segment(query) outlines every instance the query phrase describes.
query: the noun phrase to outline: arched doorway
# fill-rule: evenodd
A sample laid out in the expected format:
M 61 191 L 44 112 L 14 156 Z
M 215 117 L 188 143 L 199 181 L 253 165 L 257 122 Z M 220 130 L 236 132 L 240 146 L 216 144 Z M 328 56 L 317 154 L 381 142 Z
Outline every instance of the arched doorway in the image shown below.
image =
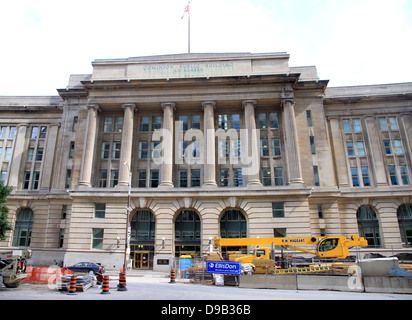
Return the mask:
M 370 206 L 361 206 L 357 211 L 357 218 L 359 233 L 360 236 L 365 238 L 368 242 L 368 247 L 380 247 L 381 245 L 380 231 L 379 222 L 375 210 Z
M 19 210 L 17 214 L 15 224 L 13 238 L 13 246 L 18 247 L 30 247 L 32 229 L 33 223 L 33 211 L 29 208 L 24 208 Z
M 247 238 L 247 223 L 246 219 L 244 215 L 240 210 L 234 209 L 228 209 L 223 212 L 220 221 L 220 234 L 221 238 Z M 222 254 L 227 256 L 233 254 L 243 254 L 247 253 L 247 245 L 242 247 L 232 247 L 228 248 L 222 247 Z
M 153 269 L 153 262 L 155 242 L 155 218 L 153 214 L 150 210 L 138 210 L 134 215 L 132 219 L 130 224 L 131 228 L 131 240 L 130 247 L 131 251 L 130 255 L 133 260 L 133 269 Z
M 398 221 L 402 240 L 403 245 L 406 247 L 412 247 L 412 206 L 407 204 L 402 204 L 404 205 L 399 206 L 397 212 Z
M 201 223 L 200 218 L 196 211 L 192 210 L 183 210 L 176 216 L 175 223 L 175 256 L 179 257 L 182 255 L 190 255 L 193 257 L 199 256 L 201 253 Z

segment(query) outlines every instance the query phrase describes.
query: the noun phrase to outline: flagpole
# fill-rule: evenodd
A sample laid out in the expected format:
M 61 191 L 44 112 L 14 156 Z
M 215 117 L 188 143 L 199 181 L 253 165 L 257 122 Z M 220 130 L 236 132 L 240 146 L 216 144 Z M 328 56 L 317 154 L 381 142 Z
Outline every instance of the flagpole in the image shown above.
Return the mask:
M 188 8 L 188 53 L 190 53 L 190 2 L 189 0 L 188 6 L 189 10 Z

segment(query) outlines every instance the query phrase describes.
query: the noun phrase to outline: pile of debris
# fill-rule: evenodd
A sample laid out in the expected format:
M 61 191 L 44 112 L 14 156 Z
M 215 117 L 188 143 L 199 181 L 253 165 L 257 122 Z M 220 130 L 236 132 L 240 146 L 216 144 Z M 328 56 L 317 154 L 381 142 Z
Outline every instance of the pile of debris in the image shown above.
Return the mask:
M 76 287 L 76 291 L 85 292 L 88 288 L 93 287 L 96 285 L 96 280 L 94 276 L 89 275 L 85 275 L 83 276 L 77 276 Z M 70 287 L 70 284 L 71 276 L 62 276 L 61 278 L 61 282 L 56 284 L 59 291 L 68 291 Z

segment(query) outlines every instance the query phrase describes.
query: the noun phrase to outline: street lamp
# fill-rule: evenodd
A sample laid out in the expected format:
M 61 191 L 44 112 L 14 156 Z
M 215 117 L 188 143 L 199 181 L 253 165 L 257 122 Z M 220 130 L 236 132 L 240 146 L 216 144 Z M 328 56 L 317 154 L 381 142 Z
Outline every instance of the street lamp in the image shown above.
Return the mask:
M 130 205 L 131 185 L 132 177 L 132 173 L 128 164 L 125 160 L 123 164 L 127 166 L 129 172 L 128 193 L 128 198 L 126 210 L 126 230 L 125 247 L 124 262 L 123 271 L 126 276 L 127 262 L 128 255 L 130 254 L 130 246 L 129 248 L 130 243 L 130 239 L 131 229 L 129 225 Z

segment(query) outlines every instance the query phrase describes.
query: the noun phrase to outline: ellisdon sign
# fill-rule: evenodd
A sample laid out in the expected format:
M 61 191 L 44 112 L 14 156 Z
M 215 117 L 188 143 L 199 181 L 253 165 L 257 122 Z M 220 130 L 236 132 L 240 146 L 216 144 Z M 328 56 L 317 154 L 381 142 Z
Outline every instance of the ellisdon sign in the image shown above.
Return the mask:
M 209 273 L 221 274 L 234 275 L 240 275 L 241 273 L 241 263 L 239 262 L 223 261 L 207 261 L 206 266 L 206 272 Z

